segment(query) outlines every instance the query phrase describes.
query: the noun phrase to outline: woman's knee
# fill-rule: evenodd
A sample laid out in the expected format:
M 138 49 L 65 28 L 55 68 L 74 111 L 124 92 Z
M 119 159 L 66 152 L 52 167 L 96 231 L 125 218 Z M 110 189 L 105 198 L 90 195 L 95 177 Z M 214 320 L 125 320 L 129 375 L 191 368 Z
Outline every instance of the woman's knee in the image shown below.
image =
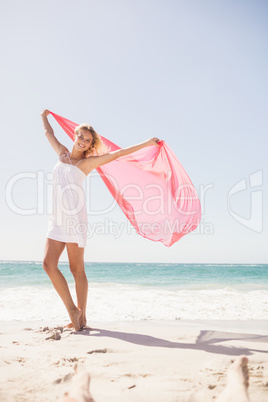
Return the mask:
M 58 267 L 56 266 L 55 266 L 49 258 L 44 258 L 43 263 L 43 268 L 48 275 L 51 271 L 56 270 L 54 269 Z
M 84 275 L 85 274 L 84 265 L 85 264 L 74 263 L 70 263 L 70 270 L 73 275 L 73 276 L 82 275 L 80 274 Z

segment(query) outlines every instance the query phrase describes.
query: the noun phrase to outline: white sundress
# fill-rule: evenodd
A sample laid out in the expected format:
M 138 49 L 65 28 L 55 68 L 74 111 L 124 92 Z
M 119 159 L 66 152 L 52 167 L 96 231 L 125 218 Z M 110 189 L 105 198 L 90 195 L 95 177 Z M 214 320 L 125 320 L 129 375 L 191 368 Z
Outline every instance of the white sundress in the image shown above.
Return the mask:
M 72 164 L 69 152 L 67 152 L 62 156 L 67 155 L 69 158 L 70 164 L 64 163 L 59 159 L 53 169 L 52 194 L 52 210 L 49 219 L 47 238 L 56 240 L 67 243 L 77 243 L 79 247 L 85 247 L 87 238 L 87 215 L 84 190 L 82 185 L 83 181 L 86 177 L 86 174 L 77 166 L 80 161 L 75 165 Z

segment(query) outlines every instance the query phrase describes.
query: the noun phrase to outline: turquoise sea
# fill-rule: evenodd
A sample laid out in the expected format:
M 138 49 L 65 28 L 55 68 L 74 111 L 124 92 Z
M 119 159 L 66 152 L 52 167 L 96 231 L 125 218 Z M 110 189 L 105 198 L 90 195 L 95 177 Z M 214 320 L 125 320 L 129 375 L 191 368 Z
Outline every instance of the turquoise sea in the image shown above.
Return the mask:
M 86 263 L 85 267 L 89 283 L 88 314 L 88 320 L 101 321 L 146 320 L 214 319 L 268 319 L 268 264 L 245 265 L 235 264 L 186 264 L 164 263 Z M 67 320 L 65 308 L 55 291 L 40 262 L 30 261 L 0 261 L 0 321 Z M 70 285 L 71 292 L 75 298 L 74 280 L 67 264 L 62 262 L 58 265 Z

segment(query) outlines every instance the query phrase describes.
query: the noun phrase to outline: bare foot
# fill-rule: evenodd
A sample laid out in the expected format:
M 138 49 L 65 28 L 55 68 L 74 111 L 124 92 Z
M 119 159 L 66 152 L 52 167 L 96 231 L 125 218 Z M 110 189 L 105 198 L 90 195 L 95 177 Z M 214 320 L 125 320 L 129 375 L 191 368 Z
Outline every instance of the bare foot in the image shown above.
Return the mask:
M 86 327 L 87 321 L 86 319 L 81 316 L 80 316 L 79 320 L 80 330 Z M 69 328 L 69 329 L 74 327 L 72 322 L 64 326 L 64 328 Z
M 248 378 L 248 365 L 247 367 L 248 360 L 246 356 L 239 356 L 230 367 L 228 371 L 227 379 L 227 385 L 223 392 L 216 401 L 219 402 L 250 402 L 247 391 L 249 385 Z
M 73 311 L 68 313 L 72 322 L 73 328 L 74 326 L 75 331 L 79 331 L 80 327 L 79 321 L 82 313 L 81 309 L 77 308 Z
M 69 329 L 73 328 L 73 323 L 72 322 L 64 326 L 64 328 L 68 328 Z
M 90 381 L 90 377 L 88 373 L 84 367 L 78 367 L 76 364 L 75 369 L 76 375 L 73 377 L 71 387 L 71 391 L 68 393 L 66 393 L 62 400 L 62 402 L 94 402 L 94 400 L 89 390 Z
M 83 329 L 85 326 L 86 328 L 87 322 L 86 318 L 81 316 L 79 321 L 80 327 L 80 329 Z

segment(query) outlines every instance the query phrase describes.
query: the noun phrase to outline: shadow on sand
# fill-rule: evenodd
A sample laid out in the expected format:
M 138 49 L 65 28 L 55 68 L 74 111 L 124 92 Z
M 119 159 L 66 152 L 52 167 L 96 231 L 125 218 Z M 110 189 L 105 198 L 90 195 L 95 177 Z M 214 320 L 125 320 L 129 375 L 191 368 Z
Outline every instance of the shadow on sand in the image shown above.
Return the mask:
M 234 333 L 206 330 L 201 330 L 199 335 L 194 343 L 186 343 L 174 342 L 152 336 L 135 333 L 122 332 L 96 328 L 86 328 L 81 331 L 74 333 L 77 335 L 83 335 L 93 337 L 104 337 L 113 338 L 138 345 L 153 347 L 171 348 L 201 350 L 211 353 L 228 355 L 233 356 L 245 355 L 249 356 L 255 352 L 268 353 L 268 349 L 264 350 L 245 347 L 227 346 L 219 344 L 221 343 L 231 341 L 239 341 L 263 343 L 268 343 L 268 336 L 261 335 Z

